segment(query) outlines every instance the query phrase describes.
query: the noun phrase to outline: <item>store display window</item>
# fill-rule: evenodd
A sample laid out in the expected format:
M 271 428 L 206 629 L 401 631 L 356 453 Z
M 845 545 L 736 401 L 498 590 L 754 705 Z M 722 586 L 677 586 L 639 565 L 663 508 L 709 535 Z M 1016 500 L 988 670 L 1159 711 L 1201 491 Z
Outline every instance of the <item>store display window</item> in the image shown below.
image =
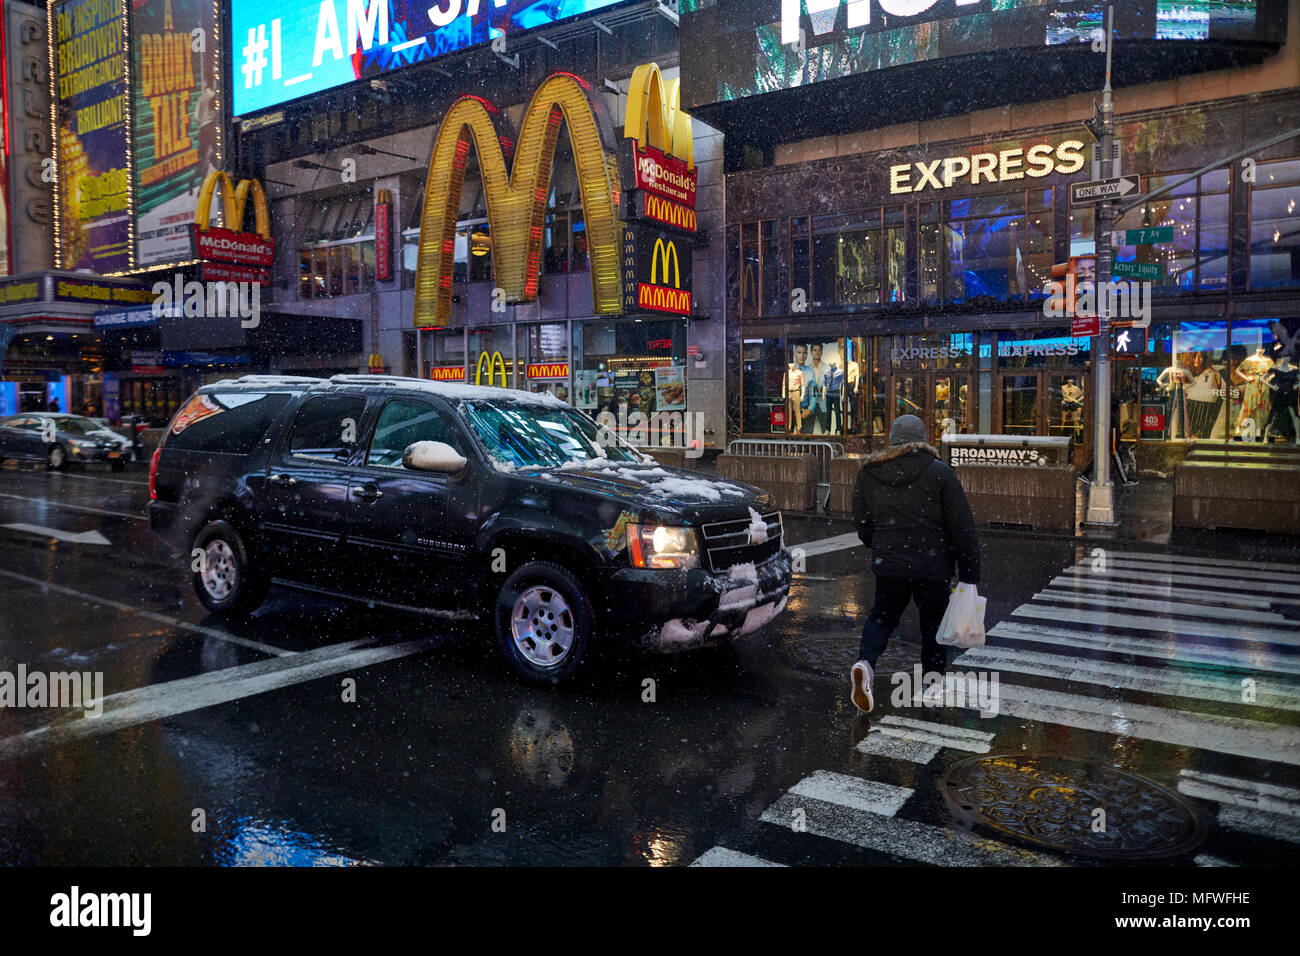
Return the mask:
M 741 397 L 742 431 L 747 434 L 756 435 L 768 434 L 783 435 L 793 423 L 787 413 L 786 396 L 787 363 L 785 359 L 784 338 L 746 338 L 742 340 Z M 802 373 L 798 376 L 796 387 L 802 391 Z
M 1250 260 L 1249 283 L 1252 290 L 1300 286 L 1300 158 L 1277 162 L 1259 163 L 1255 170 L 1255 181 L 1251 188 L 1250 229 Z

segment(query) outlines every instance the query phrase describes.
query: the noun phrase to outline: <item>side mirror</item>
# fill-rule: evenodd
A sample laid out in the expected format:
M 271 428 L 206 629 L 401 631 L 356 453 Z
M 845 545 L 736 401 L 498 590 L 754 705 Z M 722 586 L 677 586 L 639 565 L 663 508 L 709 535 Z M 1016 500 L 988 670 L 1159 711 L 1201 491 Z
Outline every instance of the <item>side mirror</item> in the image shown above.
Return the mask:
M 402 462 L 406 469 L 425 471 L 454 475 L 462 471 L 467 464 L 467 460 L 453 448 L 445 443 L 433 441 L 418 441 L 410 445 L 404 450 Z

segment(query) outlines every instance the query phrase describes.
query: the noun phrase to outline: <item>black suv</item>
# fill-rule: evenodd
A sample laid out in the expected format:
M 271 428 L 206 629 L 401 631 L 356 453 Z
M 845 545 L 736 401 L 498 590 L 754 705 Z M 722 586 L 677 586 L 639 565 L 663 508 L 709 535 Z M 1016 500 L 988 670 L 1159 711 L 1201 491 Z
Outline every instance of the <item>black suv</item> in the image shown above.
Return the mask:
M 515 671 L 534 680 L 556 682 L 574 672 L 595 637 L 611 632 L 650 649 L 676 652 L 753 633 L 783 610 L 792 574 L 781 518 L 766 493 L 744 484 L 657 465 L 557 398 L 518 391 L 385 376 L 351 375 L 322 379 L 254 375 L 204 386 L 177 412 L 150 463 L 151 529 L 185 553 L 199 598 L 213 612 L 248 613 L 262 603 L 273 580 L 286 586 L 459 618 L 491 617 L 500 651 Z

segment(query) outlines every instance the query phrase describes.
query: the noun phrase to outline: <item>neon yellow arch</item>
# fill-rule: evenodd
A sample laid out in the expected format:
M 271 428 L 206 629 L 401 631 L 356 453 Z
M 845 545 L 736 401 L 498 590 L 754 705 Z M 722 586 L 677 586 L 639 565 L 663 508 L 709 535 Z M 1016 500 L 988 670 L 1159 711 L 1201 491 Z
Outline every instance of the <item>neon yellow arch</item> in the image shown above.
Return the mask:
M 500 145 L 509 139 L 501 135 L 484 100 L 465 95 L 450 106 L 434 141 L 427 176 L 419 242 L 413 323 L 417 326 L 446 326 L 450 313 L 456 225 L 466 164 L 471 146 L 477 155 L 487 200 L 496 284 L 511 304 L 536 300 L 544 221 L 555 150 L 562 120 L 567 124 L 579 182 L 589 249 L 594 308 L 598 315 L 621 312 L 619 261 L 620 229 L 615 201 L 619 190 L 613 135 L 607 119 L 592 103 L 581 80 L 569 74 L 553 74 L 538 87 L 524 115 L 510 174 Z
M 200 188 L 194 220 L 200 229 L 207 229 L 210 222 L 212 196 L 219 185 L 222 198 L 225 228 L 235 232 L 242 232 L 242 223 L 247 200 L 251 189 L 254 202 L 256 232 L 264 239 L 271 239 L 269 213 L 266 197 L 260 181 L 256 179 L 241 180 L 236 188 L 225 171 L 212 171 L 205 178 Z

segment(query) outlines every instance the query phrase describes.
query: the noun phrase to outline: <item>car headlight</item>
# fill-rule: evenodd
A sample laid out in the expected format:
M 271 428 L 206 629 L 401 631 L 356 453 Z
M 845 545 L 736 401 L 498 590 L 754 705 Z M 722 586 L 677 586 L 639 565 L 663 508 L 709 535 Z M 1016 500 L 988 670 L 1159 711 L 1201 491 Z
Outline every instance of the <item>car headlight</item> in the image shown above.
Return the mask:
M 628 549 L 632 565 L 639 568 L 662 569 L 686 569 L 698 566 L 698 550 L 694 530 L 684 527 L 630 523 L 628 527 Z

